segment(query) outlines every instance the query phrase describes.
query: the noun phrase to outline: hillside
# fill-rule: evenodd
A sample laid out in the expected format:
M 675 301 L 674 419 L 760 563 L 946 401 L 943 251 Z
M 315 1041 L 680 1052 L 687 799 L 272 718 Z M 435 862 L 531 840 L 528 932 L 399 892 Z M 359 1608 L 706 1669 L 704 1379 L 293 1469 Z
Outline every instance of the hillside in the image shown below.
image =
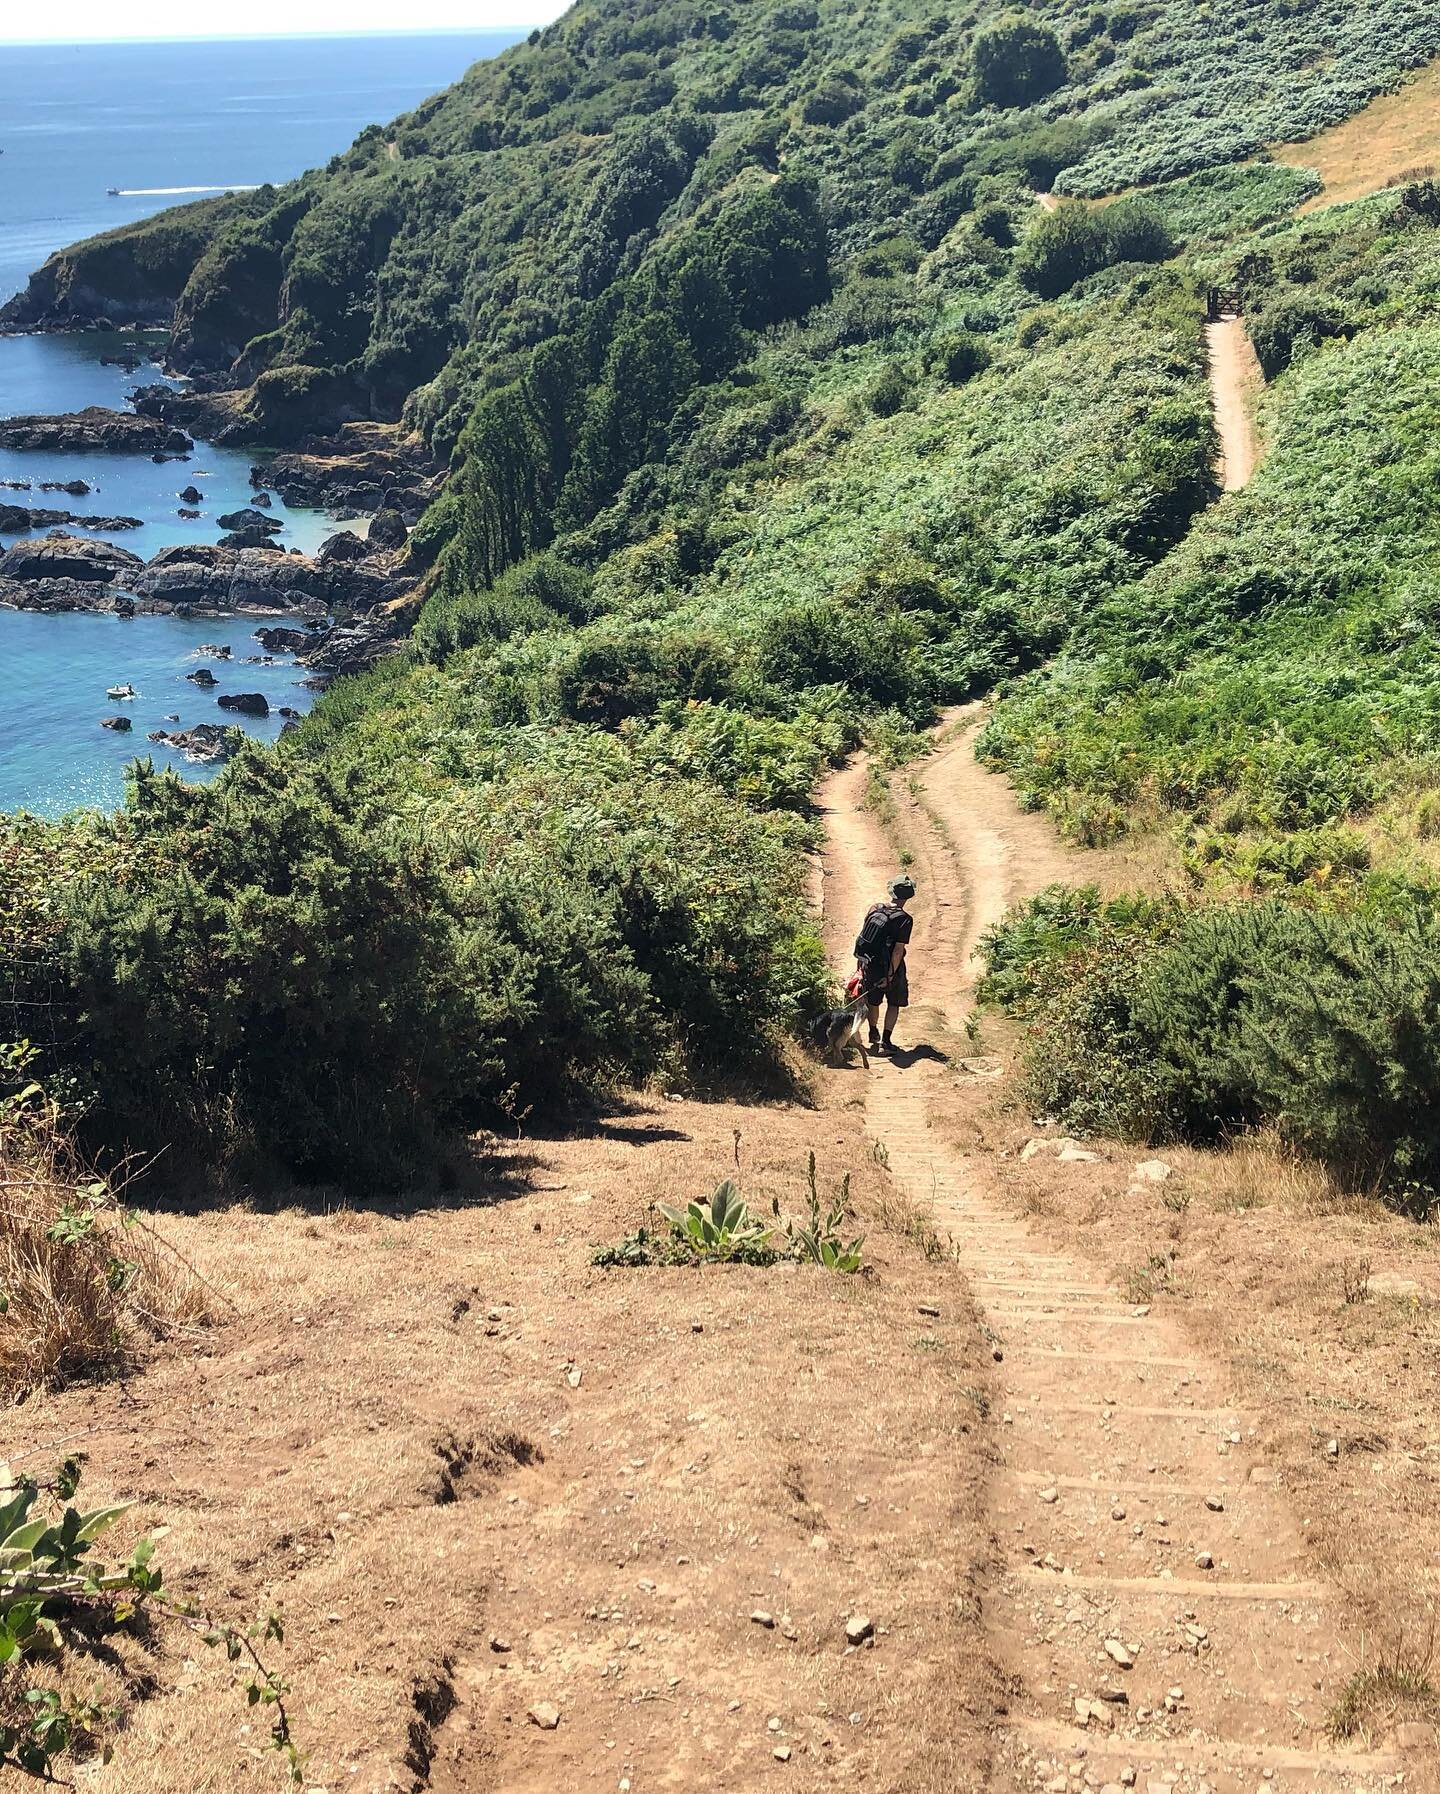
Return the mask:
M 382 493 L 387 598 L 340 614 L 354 666 L 273 749 L 247 745 L 204 787 L 139 764 L 119 814 L 0 818 L 0 1166 L 19 1206 L 0 1211 L 0 1388 L 20 1417 L 1 1475 L 0 1597 L 43 1551 L 80 1577 L 77 1537 L 24 1525 L 17 1499 L 64 1511 L 80 1464 L 29 1474 L 81 1440 L 122 1539 L 159 1520 L 168 1582 L 223 1617 L 285 1607 L 288 1635 L 170 1628 L 143 1559 L 118 1572 L 145 1612 L 67 1606 L 61 1655 L 0 1630 L 0 1769 L 117 1742 L 114 1794 L 276 1786 L 267 1722 L 307 1788 L 872 1787 L 898 1794 L 1144 1787 L 1194 1794 L 1436 1787 L 1433 1593 L 1440 1120 L 1440 666 L 1436 659 L 1440 188 L 1403 156 L 1440 52 L 1440 20 L 1414 0 L 996 6 L 582 2 L 563 19 L 289 186 L 186 207 L 53 256 L 4 319 L 15 329 L 162 322 L 191 389 L 142 407 L 272 453 L 313 490 L 344 475 Z M 898 864 L 915 870 L 915 1004 L 873 1064 L 820 1068 L 797 1043 L 849 970 L 854 925 Z M 1393 128 L 1352 199 L 1337 146 L 1373 97 Z M 227 1708 L 230 1645 L 260 1714 Z
M 1195 814 L 1194 877 L 1301 887 L 1319 866 L 1336 892 L 1376 856 L 1332 825 L 1379 800 L 1378 767 L 1424 748 L 1428 654 L 1415 609 L 1426 549 L 1427 271 L 1440 238 L 1429 186 L 1296 220 L 1318 183 L 1302 168 L 1234 157 L 1337 120 L 1440 46 L 1440 29 L 1419 6 L 1294 11 L 1278 2 L 1210 16 L 1183 5 L 1026 14 L 757 5 L 717 12 L 586 4 L 290 187 L 190 206 L 54 257 L 10 312 L 13 323 L 173 309 L 171 359 L 200 374 L 187 406 L 235 433 L 304 440 L 323 465 L 329 426 L 366 414 L 419 430 L 449 473 L 404 550 L 424 600 L 407 650 L 337 687 L 279 754 L 247 754 L 205 792 L 145 772 L 120 819 L 9 830 L 22 1001 L 36 983 L 81 1014 L 95 1130 L 151 1151 L 188 1139 L 224 1156 L 275 1155 L 307 1176 L 409 1178 L 434 1163 L 451 1126 L 652 1073 L 733 1074 L 737 1040 L 758 1072 L 825 984 L 802 893 L 809 796 L 821 768 L 862 736 L 902 756 L 940 704 L 1000 688 L 984 750 L 1080 836 L 1115 834 L 1134 800 Z M 1239 290 L 1270 387 L 1260 473 L 1220 504 L 1202 322 L 1205 289 Z M 98 872 L 60 915 L 29 884 L 76 856 Z M 1092 193 L 1165 177 L 1139 197 L 1041 212 L 1032 188 Z

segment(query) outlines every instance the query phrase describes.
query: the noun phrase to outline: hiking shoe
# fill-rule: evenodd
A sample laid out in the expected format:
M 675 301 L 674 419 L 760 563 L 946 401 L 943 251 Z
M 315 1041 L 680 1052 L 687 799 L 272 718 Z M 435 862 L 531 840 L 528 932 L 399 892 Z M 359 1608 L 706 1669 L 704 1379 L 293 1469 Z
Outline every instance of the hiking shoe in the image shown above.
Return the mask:
M 894 1051 L 894 1043 L 889 1035 L 884 1036 L 879 1050 L 884 1053 L 890 1053 Z
M 878 1055 L 882 1055 L 889 1051 L 889 1043 L 879 1037 L 873 1037 L 869 1043 L 869 1051 Z

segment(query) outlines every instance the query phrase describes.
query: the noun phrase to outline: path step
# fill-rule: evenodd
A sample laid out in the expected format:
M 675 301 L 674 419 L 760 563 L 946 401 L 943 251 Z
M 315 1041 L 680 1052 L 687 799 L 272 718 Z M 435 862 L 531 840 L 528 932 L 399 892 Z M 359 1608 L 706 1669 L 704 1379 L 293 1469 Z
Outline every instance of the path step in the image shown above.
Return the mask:
M 1163 1577 L 1112 1577 L 1103 1575 L 1062 1573 L 1037 1568 L 1034 1573 L 1038 1578 L 1052 1580 L 1057 1594 L 1071 1591 L 1096 1592 L 1114 1596 L 1129 1595 L 1208 1600 L 1301 1601 L 1317 1602 L 1328 1598 L 1331 1592 L 1323 1583 L 1311 1581 L 1269 1583 L 1259 1582 L 1226 1582 L 1218 1578 L 1202 1581 Z
M 1386 1751 L 1319 1751 L 1284 1745 L 1217 1739 L 1174 1738 L 1149 1742 L 1085 1730 L 1058 1721 L 1014 1715 L 1007 1721 L 1009 1728 L 1025 1737 L 1031 1747 L 1093 1759 L 1121 1760 L 1159 1771 L 1178 1763 L 1206 1762 L 1212 1765 L 1355 1775 L 1393 1774 L 1406 1766 L 1398 1753 Z

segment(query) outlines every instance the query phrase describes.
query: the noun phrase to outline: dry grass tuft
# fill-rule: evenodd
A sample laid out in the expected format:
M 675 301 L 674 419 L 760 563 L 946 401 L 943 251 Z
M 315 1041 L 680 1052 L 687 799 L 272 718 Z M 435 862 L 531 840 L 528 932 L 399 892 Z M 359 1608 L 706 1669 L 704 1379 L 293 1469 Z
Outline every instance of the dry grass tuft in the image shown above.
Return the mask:
M 1423 174 L 1440 156 L 1440 61 L 1433 62 L 1404 83 L 1395 93 L 1383 95 L 1339 125 L 1303 142 L 1271 146 L 1276 161 L 1317 169 L 1325 184 L 1324 191 L 1301 209 L 1307 211 L 1361 197 Z
M 140 1336 L 158 1336 L 206 1319 L 206 1293 L 200 1281 L 123 1202 L 123 1189 L 88 1175 L 44 1102 L 11 1100 L 0 1105 L 0 1392 L 13 1396 L 117 1368 L 128 1361 Z

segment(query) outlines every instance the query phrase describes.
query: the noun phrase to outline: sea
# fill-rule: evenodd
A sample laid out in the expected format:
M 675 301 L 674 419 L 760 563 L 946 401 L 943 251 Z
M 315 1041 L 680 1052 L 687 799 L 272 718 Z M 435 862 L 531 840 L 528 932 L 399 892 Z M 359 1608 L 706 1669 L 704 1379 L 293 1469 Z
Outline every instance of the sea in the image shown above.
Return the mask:
M 0 47 L 0 304 L 19 289 L 50 252 L 82 238 L 214 191 L 294 177 L 347 147 L 365 124 L 393 119 L 524 33 L 504 32 Z M 314 698 L 293 663 L 245 664 L 260 652 L 253 617 L 226 621 L 41 614 L 0 610 L 0 809 L 54 816 L 82 806 L 114 807 L 124 799 L 126 769 L 140 751 L 172 764 L 188 779 L 214 775 L 146 742 L 149 730 L 236 719 L 187 679 L 206 646 L 229 646 L 229 663 L 206 657 L 223 690 L 262 690 L 272 708 L 270 719 L 242 719 L 251 732 L 272 738 L 280 730 L 279 705 L 303 711 Z M 218 516 L 249 502 L 252 453 L 200 443 L 190 461 L 155 464 L 146 456 L 46 455 L 0 450 L 0 482 L 30 483 L 30 490 L 0 488 L 0 502 L 141 520 L 112 539 L 146 557 L 172 542 L 218 539 Z M 134 386 L 164 378 L 158 365 L 107 365 L 122 343 L 158 357 L 164 341 L 98 333 L 0 338 L 0 416 L 75 410 L 94 403 L 123 409 Z M 287 506 L 273 494 L 280 544 L 310 551 L 344 523 L 322 513 Z M 200 520 L 180 519 L 178 490 L 193 483 L 203 494 Z M 39 490 L 39 482 L 79 480 L 92 488 L 83 498 Z M 122 710 L 133 722 L 129 735 L 101 727 L 103 716 Z M 106 697 L 108 688 L 129 684 L 138 695 L 119 704 Z

